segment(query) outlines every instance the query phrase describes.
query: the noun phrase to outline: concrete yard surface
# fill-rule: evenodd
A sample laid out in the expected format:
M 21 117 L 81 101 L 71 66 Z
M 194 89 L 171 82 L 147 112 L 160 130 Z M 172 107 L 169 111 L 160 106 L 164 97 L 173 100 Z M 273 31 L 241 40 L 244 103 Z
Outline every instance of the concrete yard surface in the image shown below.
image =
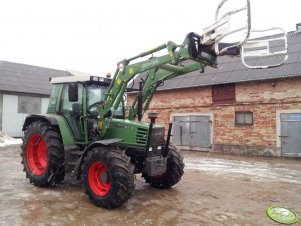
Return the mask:
M 297 159 L 269 158 L 265 157 L 247 157 L 182 151 L 185 161 L 185 172 L 181 181 L 171 189 L 163 190 L 152 188 L 145 183 L 139 174 L 135 181 L 136 187 L 133 197 L 124 205 L 120 208 L 113 210 L 102 209 L 92 205 L 83 192 L 81 184 L 69 178 L 52 188 L 41 188 L 33 186 L 25 176 L 21 162 L 19 146 L 0 148 L 0 225 L 108 225 L 112 226 L 141 225 L 165 225 L 169 226 L 216 225 L 246 226 L 251 225 L 280 225 L 267 217 L 266 210 L 269 206 L 278 205 L 289 207 L 296 211 L 301 217 L 301 161 Z M 301 225 L 300 221 L 294 225 Z

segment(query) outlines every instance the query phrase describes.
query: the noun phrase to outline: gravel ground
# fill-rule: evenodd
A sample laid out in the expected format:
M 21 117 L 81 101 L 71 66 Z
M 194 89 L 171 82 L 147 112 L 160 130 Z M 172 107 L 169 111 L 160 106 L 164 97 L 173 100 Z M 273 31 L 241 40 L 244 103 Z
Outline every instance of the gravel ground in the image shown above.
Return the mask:
M 196 152 L 182 152 L 185 158 L 185 172 L 181 181 L 175 186 L 168 190 L 155 189 L 145 184 L 139 174 L 136 179 L 136 189 L 133 197 L 123 207 L 113 210 L 106 210 L 93 206 L 84 194 L 80 183 L 68 178 L 60 184 L 53 188 L 41 188 L 31 185 L 22 170 L 19 146 L 0 148 L 0 225 L 114 225 L 179 225 L 183 226 L 198 225 L 229 225 L 233 226 L 244 225 L 281 225 L 267 218 L 265 211 L 270 205 L 280 205 L 292 208 L 301 216 L 301 161 L 294 159 L 264 158 L 221 155 Z M 300 221 L 294 225 L 301 225 Z

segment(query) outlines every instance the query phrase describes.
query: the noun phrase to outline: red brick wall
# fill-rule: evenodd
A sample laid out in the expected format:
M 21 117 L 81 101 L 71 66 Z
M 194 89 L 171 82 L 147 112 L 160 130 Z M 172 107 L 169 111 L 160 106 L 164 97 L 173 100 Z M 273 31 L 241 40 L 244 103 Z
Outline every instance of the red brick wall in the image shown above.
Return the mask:
M 211 87 L 197 87 L 199 88 L 183 89 L 174 90 L 160 91 L 156 92 L 149 107 L 149 111 L 154 111 L 159 113 L 159 116 L 156 122 L 159 124 L 163 124 L 167 126 L 169 122 L 171 113 L 177 113 L 194 112 L 198 109 L 204 109 L 207 107 L 212 105 L 212 98 Z M 128 98 L 127 105 L 130 106 L 133 100 L 134 95 L 129 95 Z M 148 121 L 147 114 L 144 114 L 143 121 Z
M 157 123 L 163 124 L 167 127 L 172 113 L 190 113 L 194 112 L 201 113 L 213 113 L 214 116 L 213 121 L 213 141 L 216 149 L 223 149 L 223 146 L 227 146 L 232 145 L 250 147 L 264 147 L 258 150 L 264 150 L 266 148 L 276 149 L 276 110 L 293 109 L 301 109 L 301 78 L 294 78 L 292 79 L 284 79 L 278 80 L 240 83 L 236 84 L 235 90 L 236 94 L 236 103 L 232 104 L 218 105 L 212 105 L 212 92 L 211 87 L 203 87 L 175 90 L 159 91 L 155 94 L 152 102 L 150 106 L 150 111 L 154 111 L 159 112 L 159 117 Z M 253 111 L 253 125 L 235 126 L 235 111 Z M 129 96 L 129 105 L 132 98 Z M 144 121 L 148 120 L 145 114 Z
M 279 103 L 286 102 L 301 102 L 301 78 L 292 78 L 290 79 L 284 79 L 275 81 L 255 82 L 246 83 L 242 83 L 236 86 L 236 100 L 239 102 L 263 102 L 267 103 L 268 102 L 272 103 L 275 102 Z

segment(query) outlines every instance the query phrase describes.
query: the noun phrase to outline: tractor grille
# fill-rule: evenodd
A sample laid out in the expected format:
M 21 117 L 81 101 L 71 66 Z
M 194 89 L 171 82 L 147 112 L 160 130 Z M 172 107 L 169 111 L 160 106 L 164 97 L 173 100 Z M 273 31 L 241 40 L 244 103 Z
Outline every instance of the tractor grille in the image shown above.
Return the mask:
M 136 140 L 137 144 L 141 144 L 146 145 L 148 136 L 148 130 L 143 128 L 138 128 L 136 135 Z

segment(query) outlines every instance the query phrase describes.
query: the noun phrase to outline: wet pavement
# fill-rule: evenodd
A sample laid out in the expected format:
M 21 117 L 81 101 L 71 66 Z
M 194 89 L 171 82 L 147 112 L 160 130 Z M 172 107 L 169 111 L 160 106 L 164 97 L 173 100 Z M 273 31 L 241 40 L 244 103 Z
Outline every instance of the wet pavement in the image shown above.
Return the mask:
M 0 225 L 145 225 L 165 225 L 169 226 L 179 225 L 183 226 L 198 225 L 281 225 L 267 218 L 265 211 L 270 205 L 280 205 L 292 208 L 301 216 L 301 160 L 289 159 L 232 156 L 194 152 L 183 152 L 186 166 L 184 175 L 181 181 L 171 189 L 167 190 L 154 189 L 144 183 L 143 179 L 138 174 L 135 182 L 136 188 L 134 195 L 123 207 L 113 210 L 106 210 L 93 206 L 84 194 L 81 185 L 75 181 L 68 179 L 53 188 L 39 188 L 30 184 L 22 170 L 20 151 L 19 147 L 13 146 L 0 149 Z M 300 221 L 294 225 L 301 225 Z

